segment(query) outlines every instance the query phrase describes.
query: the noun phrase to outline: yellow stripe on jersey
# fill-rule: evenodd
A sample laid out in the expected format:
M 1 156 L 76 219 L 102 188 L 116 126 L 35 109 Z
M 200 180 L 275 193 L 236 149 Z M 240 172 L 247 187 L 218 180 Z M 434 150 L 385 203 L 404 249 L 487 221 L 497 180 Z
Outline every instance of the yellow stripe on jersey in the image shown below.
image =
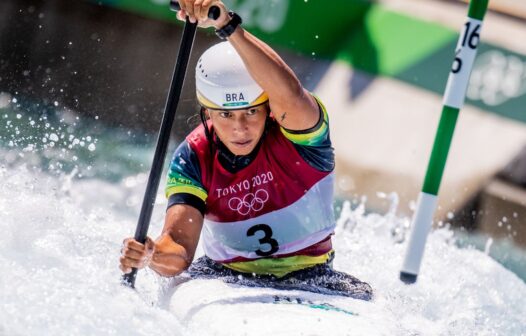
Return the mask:
M 335 252 L 332 250 L 327 253 L 319 256 L 306 256 L 302 255 L 280 258 L 264 258 L 251 261 L 226 263 L 222 265 L 236 271 L 246 273 L 252 273 L 260 275 L 273 275 L 280 278 L 292 272 L 308 268 L 320 264 L 326 263 L 330 259 L 330 254 Z
M 166 197 L 168 198 L 172 195 L 178 193 L 186 193 L 191 194 L 199 198 L 205 202 L 206 202 L 207 197 L 207 193 L 203 189 L 190 185 L 183 185 L 185 186 L 178 185 L 180 186 L 176 186 L 168 187 L 166 190 Z
M 319 99 L 319 98 L 313 95 L 322 110 L 323 116 L 323 120 L 321 125 L 317 129 L 310 133 L 299 133 L 291 132 L 280 126 L 281 131 L 285 137 L 294 143 L 299 145 L 310 146 L 315 146 L 321 142 L 324 138 L 329 130 L 328 121 L 328 114 L 325 107 Z

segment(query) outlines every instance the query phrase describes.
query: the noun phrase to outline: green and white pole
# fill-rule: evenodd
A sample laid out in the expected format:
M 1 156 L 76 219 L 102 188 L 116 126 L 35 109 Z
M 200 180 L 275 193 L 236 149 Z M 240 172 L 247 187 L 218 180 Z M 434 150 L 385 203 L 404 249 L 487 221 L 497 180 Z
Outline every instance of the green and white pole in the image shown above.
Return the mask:
M 459 111 L 463 105 L 471 72 L 480 38 L 480 31 L 489 0 L 471 0 L 469 7 L 467 20 L 460 35 L 455 52 L 455 56 L 449 76 L 443 100 L 443 107 L 422 190 L 418 196 L 417 209 L 412 220 L 412 230 L 404 262 L 400 274 L 400 279 L 406 283 L 414 283 L 417 279 L 425 247 L 427 236 L 430 230 L 437 203 L 437 196 L 453 135 Z

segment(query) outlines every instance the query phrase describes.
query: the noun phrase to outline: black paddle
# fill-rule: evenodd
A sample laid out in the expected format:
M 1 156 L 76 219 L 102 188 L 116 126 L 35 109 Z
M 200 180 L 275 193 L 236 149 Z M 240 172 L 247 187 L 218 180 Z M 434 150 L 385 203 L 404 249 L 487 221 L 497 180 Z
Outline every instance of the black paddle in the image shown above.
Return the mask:
M 191 23 L 187 16 L 185 24 L 175 67 L 159 133 L 156 148 L 148 181 L 134 238 L 139 242 L 144 244 L 146 240 L 148 230 L 165 159 L 171 131 L 174 119 L 181 93 L 197 27 L 197 23 Z M 131 272 L 122 276 L 122 283 L 127 286 L 134 288 L 137 273 L 137 269 L 133 268 Z M 219 7 L 214 6 L 209 9 L 208 17 L 212 19 L 217 19 L 221 13 Z M 175 11 L 181 10 L 179 3 L 175 0 L 171 0 L 170 4 L 170 8 Z

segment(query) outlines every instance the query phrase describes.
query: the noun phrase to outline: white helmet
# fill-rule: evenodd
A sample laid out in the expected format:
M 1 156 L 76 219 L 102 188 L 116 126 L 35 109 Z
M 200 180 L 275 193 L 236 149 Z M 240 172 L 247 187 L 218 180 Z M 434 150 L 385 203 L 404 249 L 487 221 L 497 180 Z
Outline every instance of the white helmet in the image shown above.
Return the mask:
M 204 107 L 214 109 L 243 109 L 261 104 L 268 100 L 268 96 L 250 75 L 241 58 L 233 47 L 229 42 L 222 42 L 213 46 L 206 50 L 197 62 L 196 71 L 196 88 L 197 98 L 200 104 Z

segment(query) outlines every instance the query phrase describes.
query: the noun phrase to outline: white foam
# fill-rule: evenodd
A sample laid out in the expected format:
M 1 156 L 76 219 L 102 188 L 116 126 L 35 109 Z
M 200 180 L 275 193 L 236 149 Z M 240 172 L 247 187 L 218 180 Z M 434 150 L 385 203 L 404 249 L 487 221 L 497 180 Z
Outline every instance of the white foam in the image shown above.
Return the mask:
M 182 285 L 172 294 L 151 271 L 140 271 L 137 282 L 137 293 L 119 285 L 120 273 L 117 267 L 122 238 L 133 234 L 138 210 L 125 205 L 129 197 L 142 198 L 144 184 L 111 184 L 98 180 L 79 180 L 72 174 L 56 177 L 30 170 L 22 166 L 4 167 L 0 170 L 0 261 L 0 300 L 2 307 L 0 318 L 0 334 L 11 335 L 225 335 L 324 335 L 518 335 L 526 333 L 525 283 L 484 253 L 474 249 L 459 249 L 453 243 L 452 232 L 447 229 L 436 230 L 430 235 L 418 283 L 409 287 L 397 279 L 406 243 L 397 243 L 407 228 L 408 219 L 397 217 L 392 211 L 387 215 L 365 214 L 362 206 L 354 210 L 345 204 L 334 241 L 336 250 L 335 267 L 370 283 L 376 292 L 372 302 L 294 292 L 290 296 L 299 295 L 314 300 L 327 302 L 358 314 L 353 316 L 337 312 L 310 308 L 302 305 L 272 304 L 272 295 L 284 293 L 270 289 L 240 288 L 212 280 L 191 281 Z M 165 204 L 160 204 L 155 210 L 150 232 L 154 237 L 160 230 Z M 165 288 L 171 293 L 159 295 L 158 288 Z

